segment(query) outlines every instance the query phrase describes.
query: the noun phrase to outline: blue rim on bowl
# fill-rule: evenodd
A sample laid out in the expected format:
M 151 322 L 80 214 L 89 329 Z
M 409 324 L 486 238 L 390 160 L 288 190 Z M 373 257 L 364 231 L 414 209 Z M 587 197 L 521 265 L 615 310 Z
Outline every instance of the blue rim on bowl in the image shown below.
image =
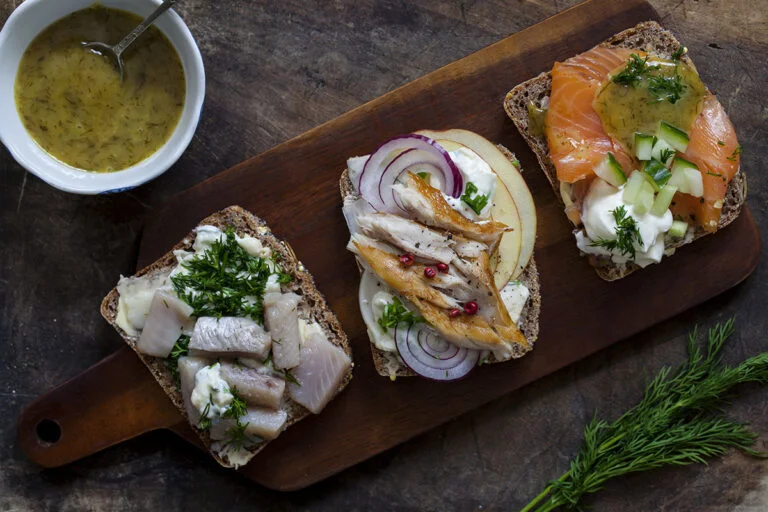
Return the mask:
M 43 30 L 54 22 L 73 12 L 93 5 L 93 0 L 26 0 L 11 14 L 0 33 L 0 117 L 0 140 L 20 165 L 54 187 L 67 192 L 82 194 L 95 194 L 131 189 L 159 176 L 178 160 L 192 140 L 201 114 L 205 93 L 205 74 L 201 54 L 191 33 L 179 15 L 170 9 L 154 23 L 166 36 L 178 54 L 184 70 L 186 82 L 186 94 L 184 106 L 177 126 L 165 144 L 156 152 L 144 160 L 126 169 L 110 173 L 93 173 L 74 168 L 52 157 L 34 141 L 23 126 L 15 105 L 14 84 L 20 60 L 30 42 Z M 102 0 L 98 3 L 105 7 L 120 9 L 145 17 L 158 6 L 162 0 Z

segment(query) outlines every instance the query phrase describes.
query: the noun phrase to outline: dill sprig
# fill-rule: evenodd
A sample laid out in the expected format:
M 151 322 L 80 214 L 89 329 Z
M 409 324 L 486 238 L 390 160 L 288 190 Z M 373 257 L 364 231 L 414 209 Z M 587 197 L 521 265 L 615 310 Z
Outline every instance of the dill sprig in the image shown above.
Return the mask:
M 636 87 L 640 81 L 642 75 L 646 73 L 648 68 L 647 63 L 648 58 L 647 56 L 643 59 L 636 54 L 631 54 L 626 66 L 622 71 L 614 75 L 612 79 L 614 83 Z
M 228 316 L 250 317 L 259 323 L 263 323 L 263 297 L 266 284 L 270 274 L 278 273 L 278 282 L 284 283 L 290 281 L 290 276 L 282 272 L 276 262 L 272 262 L 268 259 L 251 256 L 238 244 L 232 227 L 226 230 L 224 239 L 214 241 L 211 247 L 181 264 L 186 271 L 170 278 L 179 297 L 193 308 L 192 316 L 198 317 L 209 316 L 217 317 Z M 277 268 L 274 273 L 271 267 Z
M 631 260 L 635 258 L 636 254 L 635 241 L 640 247 L 644 243 L 635 219 L 630 215 L 628 215 L 625 206 L 621 205 L 610 212 L 614 217 L 616 224 L 616 239 L 599 239 L 591 243 L 590 246 L 597 247 L 602 247 L 610 251 L 618 251 L 620 254 L 628 256 Z
M 584 430 L 584 442 L 566 473 L 552 482 L 524 508 L 521 512 L 546 512 L 560 507 L 581 510 L 580 502 L 585 495 L 599 491 L 608 480 L 631 473 L 652 470 L 663 466 L 705 463 L 708 458 L 722 455 L 732 448 L 737 448 L 751 455 L 762 457 L 768 455 L 756 451 L 752 448 L 758 436 L 741 423 L 728 419 L 720 409 L 737 385 L 750 382 L 768 383 L 768 352 L 752 357 L 733 367 L 723 365 L 720 356 L 724 343 L 733 332 L 733 319 L 709 329 L 706 352 L 700 349 L 695 329 L 688 337 L 688 361 L 675 370 L 666 367 L 647 385 L 643 399 L 613 423 L 594 417 Z
M 648 92 L 655 98 L 655 102 L 668 101 L 673 104 L 682 98 L 686 88 L 676 66 L 673 76 L 664 76 L 659 65 L 648 65 L 648 57 L 641 58 L 636 54 L 631 54 L 624 69 L 612 77 L 612 82 L 627 86 L 638 87 L 644 77 Z
M 190 337 L 186 335 L 181 335 L 175 343 L 165 363 L 171 374 L 173 382 L 178 386 L 180 383 L 180 379 L 178 367 L 178 362 L 179 358 L 187 355 L 188 351 L 188 346 L 190 341 Z
M 247 410 L 247 405 L 240 395 L 236 387 L 230 388 L 230 392 L 233 396 L 232 402 L 229 405 L 226 410 L 222 415 L 223 418 L 230 418 L 237 419 L 246 414 Z
M 647 77 L 648 87 L 648 91 L 656 98 L 656 102 L 668 101 L 669 103 L 674 104 L 681 99 L 687 87 L 682 81 L 683 80 L 676 67 L 674 75 L 670 76 L 662 76 L 649 74 Z

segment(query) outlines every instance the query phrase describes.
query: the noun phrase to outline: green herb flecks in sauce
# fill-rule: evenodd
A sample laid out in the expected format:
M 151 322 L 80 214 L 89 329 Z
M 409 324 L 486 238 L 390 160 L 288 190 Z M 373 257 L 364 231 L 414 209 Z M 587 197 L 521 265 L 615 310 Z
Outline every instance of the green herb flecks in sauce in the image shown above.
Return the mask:
M 628 65 L 615 74 L 612 80 L 607 80 L 596 95 L 593 105 L 601 120 L 606 133 L 617 139 L 628 149 L 633 148 L 634 132 L 656 133 L 659 121 L 663 120 L 689 133 L 701 109 L 706 89 L 694 68 L 684 61 L 676 62 L 651 57 L 646 61 L 633 55 Z
M 122 83 L 113 61 L 82 48 L 83 42 L 98 41 L 115 44 L 141 21 L 140 17 L 124 11 L 96 6 L 72 13 L 49 26 L 33 40 L 22 57 L 15 82 L 15 101 L 22 122 L 35 141 L 52 156 L 74 167 L 90 171 L 105 172 L 116 171 L 132 166 L 156 152 L 168 139 L 176 127 L 184 104 L 186 84 L 182 64 L 172 45 L 157 28 L 151 27 L 124 53 L 125 77 Z

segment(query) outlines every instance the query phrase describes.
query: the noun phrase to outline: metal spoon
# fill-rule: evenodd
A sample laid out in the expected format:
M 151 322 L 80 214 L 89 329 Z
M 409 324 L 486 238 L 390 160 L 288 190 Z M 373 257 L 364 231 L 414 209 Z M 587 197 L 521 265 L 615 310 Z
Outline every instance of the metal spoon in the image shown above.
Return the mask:
M 123 81 L 124 73 L 124 66 L 122 57 L 122 53 L 161 15 L 176 3 L 179 0 L 164 0 L 162 4 L 119 42 L 114 46 L 101 42 L 92 42 L 86 43 L 82 46 L 100 55 L 105 55 L 111 57 L 117 64 L 120 74 L 121 81 Z

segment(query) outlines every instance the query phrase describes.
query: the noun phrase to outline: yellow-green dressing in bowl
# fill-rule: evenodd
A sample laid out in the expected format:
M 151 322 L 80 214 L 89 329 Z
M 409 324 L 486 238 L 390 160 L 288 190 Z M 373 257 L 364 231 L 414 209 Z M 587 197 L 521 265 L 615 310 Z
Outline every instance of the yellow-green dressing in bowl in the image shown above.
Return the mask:
M 152 155 L 169 139 L 177 124 L 184 105 L 186 85 L 182 64 L 172 45 L 156 27 L 150 27 L 124 54 L 125 76 L 122 82 L 114 64 L 106 57 L 95 54 L 81 47 L 84 42 L 97 41 L 115 44 L 142 20 L 139 16 L 120 10 L 94 6 L 73 13 L 53 23 L 32 41 L 22 57 L 15 80 L 15 101 L 22 123 L 35 141 L 50 155 L 74 167 L 88 171 L 109 172 L 125 169 Z

